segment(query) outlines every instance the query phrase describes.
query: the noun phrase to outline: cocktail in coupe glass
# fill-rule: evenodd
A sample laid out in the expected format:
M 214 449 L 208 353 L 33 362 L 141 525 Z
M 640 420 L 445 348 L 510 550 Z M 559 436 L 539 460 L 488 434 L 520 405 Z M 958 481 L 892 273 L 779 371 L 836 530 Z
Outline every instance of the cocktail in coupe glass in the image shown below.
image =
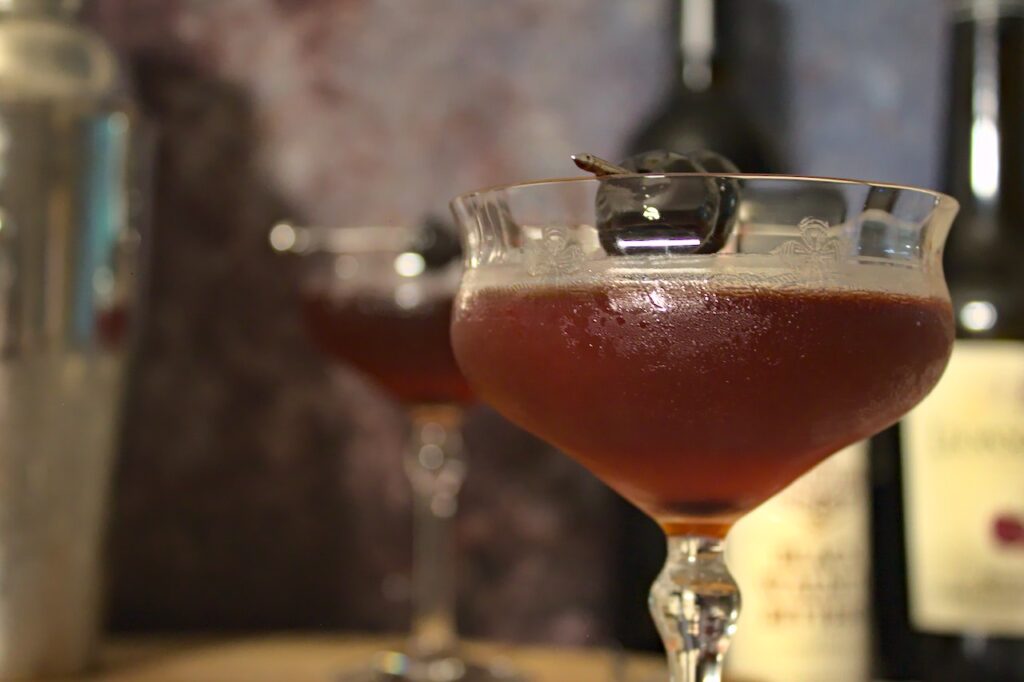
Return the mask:
M 515 422 L 570 454 L 660 523 L 668 538 L 668 561 L 651 590 L 650 609 L 664 641 L 673 682 L 715 682 L 739 613 L 739 592 L 723 561 L 723 540 L 733 522 L 831 454 L 892 424 L 926 395 L 942 375 L 953 341 L 953 319 L 941 267 L 941 249 L 958 205 L 951 198 L 929 191 L 851 181 L 771 176 L 668 174 L 542 181 L 475 192 L 452 201 L 468 249 L 467 266 L 454 310 L 452 340 L 457 360 L 479 396 Z
M 466 659 L 459 650 L 455 619 L 454 545 L 453 524 L 459 493 L 466 471 L 461 435 L 462 413 L 475 400 L 452 355 L 450 336 L 452 304 L 461 273 L 458 238 L 432 222 L 424 226 L 307 227 L 279 224 L 270 233 L 270 244 L 278 251 L 301 256 L 300 295 L 304 323 L 311 338 L 328 357 L 356 368 L 409 412 L 413 434 L 403 462 L 413 491 L 414 543 L 412 594 L 412 631 L 406 652 L 380 652 L 366 668 L 341 676 L 342 682 L 486 682 L 519 679 L 506 665 L 490 665 Z

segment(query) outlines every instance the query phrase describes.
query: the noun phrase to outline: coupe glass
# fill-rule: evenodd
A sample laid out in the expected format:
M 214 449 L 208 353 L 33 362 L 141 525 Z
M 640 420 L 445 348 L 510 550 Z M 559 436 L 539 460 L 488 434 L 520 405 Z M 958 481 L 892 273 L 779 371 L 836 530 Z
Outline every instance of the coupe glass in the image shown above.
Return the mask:
M 411 633 L 406 652 L 380 652 L 366 669 L 343 676 L 345 682 L 469 682 L 518 679 L 506 666 L 471 661 L 460 654 L 455 623 L 455 553 L 453 527 L 458 495 L 466 470 L 461 434 L 463 412 L 475 399 L 454 360 L 449 337 L 452 303 L 461 273 L 457 237 L 432 223 L 429 229 L 411 226 L 305 227 L 279 223 L 269 234 L 273 249 L 301 257 L 301 303 L 304 322 L 313 340 L 329 358 L 352 365 L 407 409 L 413 427 L 403 463 L 413 491 L 414 529 Z
M 473 192 L 452 201 L 467 250 L 467 267 L 455 305 L 452 338 L 456 358 L 477 394 L 513 421 L 565 451 L 658 522 L 668 537 L 668 560 L 650 592 L 650 610 L 665 644 L 673 682 L 716 681 L 741 607 L 738 589 L 723 561 L 723 539 L 735 521 L 829 455 L 894 423 L 929 392 L 944 370 L 953 342 L 953 318 L 941 266 L 941 248 L 958 206 L 953 199 L 930 191 L 853 181 L 771 176 L 671 174 L 543 181 Z

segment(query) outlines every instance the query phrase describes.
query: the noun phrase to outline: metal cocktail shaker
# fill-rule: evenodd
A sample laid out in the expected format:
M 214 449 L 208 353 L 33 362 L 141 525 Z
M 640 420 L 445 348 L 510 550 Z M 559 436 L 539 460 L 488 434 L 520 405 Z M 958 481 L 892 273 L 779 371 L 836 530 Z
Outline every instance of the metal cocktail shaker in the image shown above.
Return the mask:
M 0 680 L 71 673 L 87 665 L 97 640 L 102 584 L 102 543 L 121 392 L 121 376 L 136 248 L 127 217 L 130 166 L 128 148 L 129 116 L 117 61 L 105 42 L 75 21 L 76 2 L 65 0 L 0 0 Z

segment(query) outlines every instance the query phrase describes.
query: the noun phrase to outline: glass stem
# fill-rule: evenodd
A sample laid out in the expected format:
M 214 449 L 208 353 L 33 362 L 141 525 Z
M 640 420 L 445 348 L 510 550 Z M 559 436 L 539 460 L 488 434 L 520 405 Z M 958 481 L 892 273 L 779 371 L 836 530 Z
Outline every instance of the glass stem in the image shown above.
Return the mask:
M 462 410 L 451 406 L 424 406 L 412 409 L 412 435 L 405 459 L 405 468 L 413 491 L 414 525 L 411 655 L 427 659 L 452 654 L 457 644 L 455 617 L 455 562 L 454 519 L 457 508 L 458 493 L 464 479 L 466 468 L 463 456 L 461 430 Z
M 650 610 L 666 649 L 672 682 L 720 682 L 723 658 L 735 629 L 740 607 L 739 588 L 726 567 L 723 554 L 724 544 L 720 538 L 690 535 L 668 537 L 668 555 L 665 566 L 652 586 L 649 603 Z

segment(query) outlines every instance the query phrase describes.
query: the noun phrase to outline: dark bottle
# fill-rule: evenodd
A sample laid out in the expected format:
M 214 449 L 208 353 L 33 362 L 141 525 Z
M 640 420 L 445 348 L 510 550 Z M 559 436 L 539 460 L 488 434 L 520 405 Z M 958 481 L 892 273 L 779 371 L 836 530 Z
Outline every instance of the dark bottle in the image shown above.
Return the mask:
M 674 86 L 650 118 L 643 123 L 627 145 L 629 153 L 660 149 L 683 153 L 703 149 L 712 150 L 728 158 L 744 172 L 770 172 L 779 170 L 769 138 L 756 124 L 737 96 L 735 75 L 742 31 L 754 21 L 764 21 L 770 30 L 775 22 L 774 4 L 765 1 L 743 3 L 736 0 L 669 0 L 669 22 L 677 48 L 674 73 Z
M 670 0 L 666 9 L 673 42 L 677 45 L 673 86 L 665 99 L 627 142 L 626 150 L 628 154 L 660 149 L 683 153 L 699 150 L 713 150 L 732 160 L 743 172 L 766 172 L 779 170 L 766 137 L 755 125 L 736 95 L 734 76 L 741 32 L 762 16 L 760 27 L 776 28 L 777 18 L 774 3 L 727 0 Z M 662 645 L 646 607 L 648 592 L 665 559 L 665 536 L 654 522 L 623 500 L 618 500 L 616 513 L 619 521 L 617 580 L 612 613 L 614 634 L 623 646 L 633 649 L 660 651 Z
M 877 674 L 888 679 L 916 679 L 927 682 L 1024 682 L 1024 267 L 1024 20 L 1024 1 L 974 0 L 956 3 L 952 19 L 952 86 L 948 129 L 947 188 L 962 204 L 946 250 L 946 271 L 957 321 L 958 338 L 948 370 L 936 390 L 896 429 L 880 436 L 874 442 Z

